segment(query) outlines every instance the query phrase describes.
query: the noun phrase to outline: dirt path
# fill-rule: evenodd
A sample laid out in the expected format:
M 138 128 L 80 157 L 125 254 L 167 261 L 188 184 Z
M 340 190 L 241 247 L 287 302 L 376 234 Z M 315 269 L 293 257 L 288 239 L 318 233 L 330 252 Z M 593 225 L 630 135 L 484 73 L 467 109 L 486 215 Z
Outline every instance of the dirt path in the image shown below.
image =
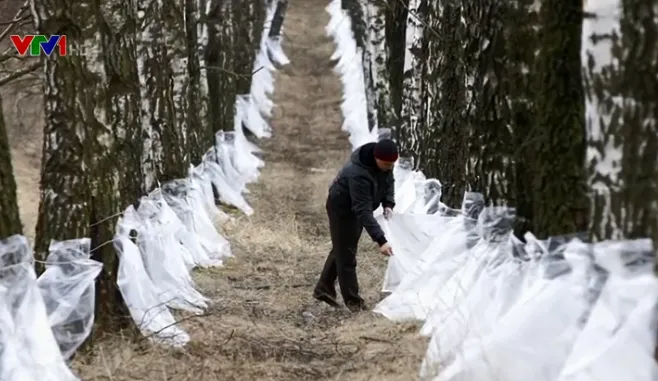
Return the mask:
M 415 380 L 425 346 L 424 340 L 415 338 L 416 327 L 395 325 L 369 312 L 354 315 L 319 304 L 311 298 L 311 292 L 330 247 L 324 203 L 329 182 L 350 151 L 346 135 L 340 129 L 341 83 L 331 68 L 330 57 L 335 46 L 323 31 L 329 16 L 324 10 L 327 0 L 293 0 L 290 4 L 285 24 L 286 41 L 283 47 L 292 62 L 292 66 L 277 74 L 274 101 L 278 105 L 277 116 L 273 122 L 274 137 L 261 143 L 266 164 L 259 182 L 251 186 L 248 199 L 256 212 L 251 218 L 242 217 L 225 232 L 231 240 L 235 256 L 225 267 L 197 273 L 197 281 L 202 293 L 216 301 L 208 315 L 184 323 L 193 340 L 183 353 L 160 349 L 137 349 L 123 345 L 99 346 L 98 356 L 88 365 L 81 365 L 83 379 L 126 380 L 292 380 Z M 378 300 L 385 263 L 365 238 L 360 255 L 359 276 L 366 300 L 371 306 Z

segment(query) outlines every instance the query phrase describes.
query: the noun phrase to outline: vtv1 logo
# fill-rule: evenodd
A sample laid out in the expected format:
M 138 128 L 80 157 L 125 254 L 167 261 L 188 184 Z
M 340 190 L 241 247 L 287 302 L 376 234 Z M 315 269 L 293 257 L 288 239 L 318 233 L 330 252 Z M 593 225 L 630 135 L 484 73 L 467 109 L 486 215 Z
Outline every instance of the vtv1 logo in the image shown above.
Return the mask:
M 59 56 L 67 56 L 67 39 L 65 35 L 53 35 L 49 36 L 41 35 L 27 35 L 23 36 L 17 35 L 11 35 L 10 39 L 20 57 L 28 54 L 29 49 L 29 56 L 40 56 L 43 52 L 46 56 L 50 56 L 55 51 L 55 47 L 57 47 Z

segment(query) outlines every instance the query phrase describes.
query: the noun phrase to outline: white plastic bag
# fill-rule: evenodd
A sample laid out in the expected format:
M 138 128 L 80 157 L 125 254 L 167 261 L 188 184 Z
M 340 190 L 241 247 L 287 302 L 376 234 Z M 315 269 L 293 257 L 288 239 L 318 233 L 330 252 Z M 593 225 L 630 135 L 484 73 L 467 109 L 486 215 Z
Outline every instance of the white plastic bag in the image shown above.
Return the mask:
M 185 345 L 190 339 L 188 334 L 176 325 L 176 321 L 166 304 L 161 301 L 159 288 L 155 286 L 147 272 L 139 249 L 132 240 L 130 235 L 131 231 L 138 233 L 143 230 L 142 226 L 143 222 L 131 205 L 126 210 L 117 224 L 117 233 L 115 237 L 115 248 L 120 259 L 117 277 L 117 285 L 130 312 L 131 316 L 143 335 L 157 342 L 179 347 Z
M 530 380 L 547 381 L 556 379 L 582 326 L 582 318 L 592 309 L 588 297 L 590 281 L 596 276 L 590 257 L 591 253 L 590 247 L 575 239 L 567 247 L 557 251 L 553 251 L 544 257 L 545 262 L 543 278 L 537 281 L 518 301 L 498 323 L 494 332 L 480 341 L 477 346 L 467 348 L 445 369 L 440 371 L 436 381 L 461 381 L 477 379 L 493 379 L 503 381 L 525 381 Z
M 56 340 L 65 359 L 70 358 L 90 334 L 94 324 L 95 302 L 95 280 L 102 269 L 102 263 L 90 259 L 91 240 L 87 238 L 62 241 L 52 241 L 50 245 L 44 273 L 39 276 L 37 284 L 44 301 L 50 325 Z
M 146 270 L 158 291 L 158 295 L 161 302 L 172 308 L 187 310 L 199 314 L 207 307 L 207 299 L 196 290 L 185 259 L 189 255 L 176 237 L 176 226 L 170 213 L 166 213 L 167 206 L 164 200 L 154 200 L 144 197 L 141 201 L 137 211 L 142 222 L 138 231 L 137 244 L 142 254 Z
M 623 379 L 638 381 L 653 381 L 658 379 L 658 369 L 653 354 L 656 345 L 658 294 L 658 280 L 653 272 L 654 254 L 653 245 L 650 239 L 631 241 L 605 242 L 595 245 L 596 262 L 609 272 L 608 280 L 590 316 L 586 326 L 580 334 L 557 381 L 615 381 Z
M 0 242 L 0 314 L 0 376 L 0 380 L 43 381 L 69 381 L 78 380 L 68 367 L 61 353 L 50 326 L 42 297 L 37 286 L 36 277 L 33 267 L 33 254 L 26 237 L 19 235 L 14 235 Z
M 436 295 L 441 286 L 462 266 L 467 259 L 468 246 L 467 242 L 472 238 L 475 226 L 464 223 L 466 218 L 462 216 L 456 217 L 446 217 L 438 227 L 436 236 L 402 280 L 393 293 L 380 302 L 373 311 L 379 313 L 394 321 L 425 320 L 436 304 Z

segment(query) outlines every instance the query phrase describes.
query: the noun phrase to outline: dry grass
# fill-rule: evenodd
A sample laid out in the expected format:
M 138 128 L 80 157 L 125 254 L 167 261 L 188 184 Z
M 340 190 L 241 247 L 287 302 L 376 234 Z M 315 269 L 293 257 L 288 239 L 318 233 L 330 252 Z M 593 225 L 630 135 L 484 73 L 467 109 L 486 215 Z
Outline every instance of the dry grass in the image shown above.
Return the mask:
M 206 316 L 186 320 L 181 324 L 190 334 L 192 341 L 184 350 L 171 350 L 117 336 L 97 343 L 89 355 L 76 358 L 74 366 L 84 380 L 224 380 L 415 380 L 426 345 L 424 340 L 417 337 L 417 327 L 396 325 L 369 312 L 351 314 L 346 310 L 336 310 L 316 302 L 310 296 L 330 246 L 324 203 L 328 184 L 349 153 L 347 137 L 340 130 L 342 119 L 340 114 L 341 86 L 328 61 L 335 46 L 323 33 L 329 17 L 324 10 L 327 0 L 291 0 L 285 26 L 286 39 L 284 47 L 293 65 L 277 74 L 275 100 L 278 107 L 273 125 L 274 137 L 261 143 L 266 164 L 259 182 L 250 187 L 249 201 L 256 211 L 251 218 L 242 216 L 224 229 L 231 242 L 235 256 L 223 268 L 198 271 L 195 276 L 199 289 L 214 302 Z M 386 264 L 364 234 L 358 271 L 364 298 L 372 306 L 381 298 L 379 291 Z

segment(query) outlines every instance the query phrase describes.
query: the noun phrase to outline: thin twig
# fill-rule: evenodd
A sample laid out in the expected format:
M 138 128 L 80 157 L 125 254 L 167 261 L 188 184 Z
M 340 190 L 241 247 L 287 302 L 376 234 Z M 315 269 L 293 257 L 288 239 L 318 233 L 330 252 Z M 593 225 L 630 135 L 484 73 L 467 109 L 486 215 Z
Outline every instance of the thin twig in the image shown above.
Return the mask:
M 161 329 L 150 334 L 142 337 L 142 340 L 148 339 L 154 336 L 159 334 L 165 330 L 178 324 L 187 320 L 195 319 L 197 318 L 210 316 L 212 315 L 207 313 L 203 313 L 201 314 L 188 316 L 167 325 Z
M 25 1 L 12 20 L 5 24 L 7 24 L 8 25 L 6 29 L 1 33 L 0 34 L 0 41 L 1 41 L 14 29 L 16 25 L 22 21 L 25 21 L 21 17 L 22 14 L 27 10 L 29 6 L 29 2 Z
M 263 67 L 262 66 L 251 73 L 247 74 L 240 74 L 224 68 L 216 66 L 205 66 L 204 68 L 207 70 L 214 70 L 223 72 L 232 75 L 236 77 L 249 77 L 253 75 L 263 69 Z
M 9 74 L 4 77 L 0 78 L 0 86 L 5 85 L 10 82 L 20 78 L 35 71 L 35 70 L 41 66 L 41 62 L 36 62 L 26 67 L 16 71 Z

